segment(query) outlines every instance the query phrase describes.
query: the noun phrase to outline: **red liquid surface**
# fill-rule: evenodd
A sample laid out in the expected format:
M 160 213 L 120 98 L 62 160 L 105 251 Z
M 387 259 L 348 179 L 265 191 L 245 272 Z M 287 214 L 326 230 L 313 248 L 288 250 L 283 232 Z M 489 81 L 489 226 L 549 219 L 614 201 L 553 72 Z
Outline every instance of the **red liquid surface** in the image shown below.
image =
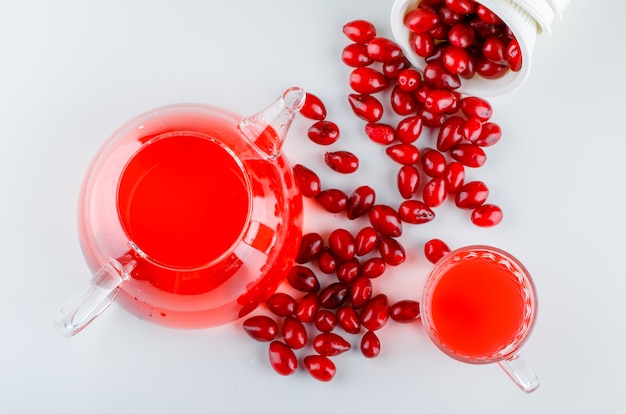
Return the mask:
M 122 226 L 129 237 L 143 253 L 156 262 L 170 267 L 191 268 L 203 266 L 222 255 L 239 239 L 247 220 L 249 209 L 249 192 L 242 170 L 235 160 L 223 147 L 211 140 L 189 134 L 179 134 L 163 137 L 144 147 L 134 155 L 125 168 L 119 183 L 117 205 Z
M 432 324 L 441 343 L 454 353 L 471 357 L 488 357 L 510 344 L 517 335 L 524 320 L 524 301 L 520 286 L 510 271 L 501 267 L 494 261 L 476 259 L 455 264 L 444 273 L 434 289 L 432 297 Z

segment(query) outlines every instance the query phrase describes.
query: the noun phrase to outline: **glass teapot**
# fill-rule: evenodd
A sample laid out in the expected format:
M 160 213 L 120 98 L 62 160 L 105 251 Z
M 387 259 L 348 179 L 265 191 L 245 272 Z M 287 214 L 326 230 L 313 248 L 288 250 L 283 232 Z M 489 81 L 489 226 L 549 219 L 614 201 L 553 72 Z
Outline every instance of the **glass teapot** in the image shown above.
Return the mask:
M 139 317 L 166 326 L 184 328 L 209 327 L 233 321 L 245 315 L 270 296 L 284 279 L 296 255 L 302 234 L 302 199 L 290 165 L 281 152 L 282 144 L 292 121 L 304 103 L 306 93 L 295 87 L 287 90 L 271 105 L 255 115 L 244 118 L 214 106 L 194 104 L 162 107 L 136 117 L 112 135 L 96 155 L 85 177 L 79 200 L 79 239 L 85 257 L 93 276 L 79 296 L 59 313 L 56 322 L 63 332 L 72 335 L 80 331 L 109 306 L 114 300 Z

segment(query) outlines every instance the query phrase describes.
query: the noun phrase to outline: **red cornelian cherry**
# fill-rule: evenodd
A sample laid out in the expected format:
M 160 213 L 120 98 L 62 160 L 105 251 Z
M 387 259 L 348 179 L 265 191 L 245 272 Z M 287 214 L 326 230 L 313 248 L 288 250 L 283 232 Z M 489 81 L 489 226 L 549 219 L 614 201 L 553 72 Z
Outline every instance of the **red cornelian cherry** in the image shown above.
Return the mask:
M 418 109 L 417 115 L 421 117 L 424 125 L 430 128 L 440 128 L 444 123 L 448 116 L 444 113 L 434 113 L 429 111 L 423 106 Z
M 367 44 L 353 43 L 346 46 L 343 50 L 341 56 L 342 61 L 349 67 L 362 67 L 370 65 L 373 61 L 367 53 Z
M 331 274 L 335 272 L 338 265 L 337 260 L 332 252 L 328 248 L 324 248 L 319 254 L 317 258 L 318 267 L 323 273 L 327 274 Z
M 458 74 L 453 74 L 446 69 L 441 62 L 431 62 L 424 67 L 423 80 L 436 89 L 441 89 L 452 90 L 457 89 L 462 85 Z
M 477 168 L 483 166 L 486 161 L 486 155 L 483 149 L 479 145 L 468 143 L 469 144 L 461 143 L 454 147 L 450 152 L 451 156 L 465 166 L 472 168 Z
M 463 137 L 462 129 L 465 122 L 465 120 L 459 116 L 449 116 L 440 128 L 438 133 L 436 146 L 439 151 L 445 152 L 453 148 L 462 141 Z
M 350 94 L 348 97 L 349 103 L 356 116 L 368 122 L 377 122 L 382 118 L 383 112 L 383 107 L 380 101 L 376 98 L 370 95 L 364 94 Z
M 299 349 L 303 348 L 306 344 L 308 339 L 307 331 L 303 323 L 294 317 L 289 316 L 284 319 L 282 329 L 282 334 L 284 342 L 286 345 L 293 349 Z
M 482 122 L 478 118 L 474 117 L 469 117 L 463 125 L 462 130 L 464 136 L 468 141 L 473 142 L 477 141 L 479 139 L 482 132 Z
M 478 17 L 477 17 L 470 20 L 468 24 L 473 28 L 479 37 L 486 38 L 490 36 L 503 36 L 506 31 L 506 26 L 499 24 L 490 24 L 485 22 Z
M 443 24 L 448 26 L 452 26 L 465 20 L 466 16 L 462 13 L 458 13 L 454 11 L 444 4 L 440 6 L 438 12 L 440 20 Z
M 363 262 L 361 269 L 361 275 L 370 279 L 379 277 L 383 274 L 386 269 L 386 262 L 380 257 L 372 257 Z
M 392 110 L 397 114 L 401 116 L 409 115 L 415 112 L 418 104 L 414 94 L 411 92 L 406 91 L 400 88 L 397 84 L 392 90 L 391 97 L 390 96 Z
M 413 68 L 406 68 L 399 73 L 397 78 L 398 86 L 403 90 L 409 92 L 413 92 L 417 90 L 421 83 L 421 76 L 420 72 Z
M 455 196 L 455 203 L 458 208 L 465 209 L 474 209 L 484 204 L 487 199 L 489 194 L 489 190 L 486 184 L 481 181 L 472 181 L 463 185 L 457 192 Z
M 411 64 L 406 57 L 402 56 L 402 57 L 387 63 L 383 63 L 382 67 L 382 71 L 385 76 L 390 80 L 395 80 L 398 76 L 401 71 L 411 66 Z
M 444 50 L 450 45 L 447 39 L 447 32 L 449 28 L 442 25 L 438 25 L 437 28 L 429 32 L 435 41 L 435 47 L 431 55 L 424 58 L 425 63 L 429 63 L 437 61 L 441 61 L 443 54 Z
M 282 292 L 276 292 L 269 297 L 266 301 L 266 305 L 271 312 L 278 316 L 284 317 L 292 315 L 295 311 L 296 307 L 296 301 L 293 297 L 286 293 Z
M 395 129 L 391 126 L 386 124 L 378 123 L 367 123 L 365 126 L 365 132 L 368 137 L 374 142 L 379 144 L 386 145 L 391 144 L 396 138 L 396 133 Z
M 312 232 L 303 235 L 301 240 L 299 249 L 295 259 L 296 263 L 303 264 L 307 263 L 316 257 L 321 251 L 324 245 L 323 237 L 318 233 Z
M 494 25 L 502 24 L 502 20 L 494 13 L 489 9 L 481 4 L 478 3 L 476 13 L 479 18 L 486 23 Z
M 320 284 L 314 272 L 309 268 L 304 266 L 298 265 L 294 265 L 290 270 L 287 275 L 287 280 L 292 287 L 297 290 L 303 292 L 317 292 L 320 288 Z
M 286 376 L 294 373 L 297 369 L 297 357 L 291 348 L 279 341 L 272 341 L 269 346 L 269 360 L 272 367 L 278 374 Z
M 329 212 L 334 213 L 338 213 L 346 210 L 348 200 L 348 196 L 340 190 L 336 189 L 329 189 L 321 191 L 315 197 L 316 201 L 325 209 Z
M 486 122 L 482 125 L 480 137 L 473 142 L 473 143 L 482 147 L 485 147 L 494 145 L 500 141 L 502 134 L 501 128 L 498 124 L 491 122 Z
M 340 135 L 340 131 L 338 125 L 331 121 L 322 120 L 324 121 L 318 121 L 309 127 L 307 134 L 308 138 L 313 142 L 319 145 L 330 145 L 334 143 L 339 139 Z
M 424 102 L 424 106 L 426 110 L 435 114 L 446 113 L 450 112 L 456 104 L 457 99 L 455 94 L 450 91 L 441 89 L 433 89 L 427 96 Z
M 360 268 L 360 264 L 359 260 L 355 257 L 342 263 L 338 266 L 337 271 L 337 279 L 341 282 L 349 285 L 359 276 Z
M 418 116 L 410 116 L 402 119 L 398 124 L 396 130 L 396 137 L 401 143 L 410 144 L 416 141 L 420 137 L 423 127 L 423 119 Z
M 464 97 L 461 101 L 461 111 L 468 117 L 473 117 L 477 118 L 481 121 L 484 122 L 488 121 L 491 117 L 493 112 L 491 105 L 485 100 L 481 98 L 473 96 Z
M 319 302 L 317 294 L 312 292 L 313 293 L 308 293 L 303 296 L 296 305 L 296 309 L 294 314 L 296 318 L 300 321 L 304 323 L 308 323 L 312 321 L 319 308 Z
M 325 308 L 330 309 L 336 309 L 342 306 L 346 301 L 348 297 L 349 292 L 349 288 L 346 284 L 339 282 L 335 282 L 330 284 L 323 288 L 319 295 L 319 305 Z
M 393 41 L 383 37 L 375 37 L 369 41 L 367 47 L 368 55 L 375 61 L 385 63 L 390 63 L 403 56 L 402 49 Z
M 446 40 L 448 37 L 448 32 L 449 26 L 444 24 L 439 17 L 437 8 L 420 7 L 424 4 L 422 3 L 418 5 L 418 9 L 424 9 L 429 10 L 437 15 L 437 17 L 439 20 L 436 25 L 435 25 L 427 32 L 432 35 L 435 40 Z
M 436 150 L 432 149 L 428 149 L 424 151 L 423 150 L 421 159 L 422 169 L 427 176 L 434 177 L 438 177 L 443 175 L 446 169 L 446 159 L 444 155 L 440 152 Z
M 475 13 L 477 9 L 477 5 L 476 1 L 472 0 L 445 0 L 446 6 L 451 10 L 456 13 L 462 14 L 466 14 L 464 15 Z
M 477 226 L 484 227 L 490 227 L 494 226 L 498 224 L 502 221 L 503 217 L 501 208 L 496 205 L 490 204 L 484 204 L 472 210 L 471 217 L 471 222 Z
M 460 92 L 456 91 L 452 91 L 451 93 L 455 96 L 455 98 L 450 108 L 446 113 L 448 114 L 452 114 L 457 113 L 460 109 L 460 104 L 461 98 L 462 96 Z
M 335 328 L 337 324 L 337 320 L 334 312 L 326 309 L 321 309 L 316 313 L 314 320 L 314 324 L 317 330 L 321 332 L 331 332 Z
M 490 61 L 502 65 L 507 63 L 505 56 L 506 54 L 506 45 L 503 40 L 496 36 L 490 36 L 485 39 L 482 46 L 482 52 L 484 57 Z
M 413 197 L 417 192 L 421 179 L 420 174 L 418 169 L 412 165 L 403 165 L 399 170 L 397 176 L 397 186 L 401 197 L 405 199 L 409 199 Z
M 504 39 L 505 39 L 510 42 L 511 41 L 516 39 L 516 37 L 510 27 L 506 26 L 504 28 L 504 33 L 503 35 Z
M 441 177 L 434 177 L 426 183 L 426 185 L 423 190 L 422 197 L 423 201 L 427 206 L 432 208 L 440 205 L 446 200 L 447 192 L 445 186 L 445 180 Z
M 362 355 L 368 358 L 373 358 L 377 357 L 380 353 L 381 349 L 381 345 L 380 340 L 374 331 L 367 331 L 361 338 L 360 348 Z
M 460 189 L 464 182 L 465 178 L 465 167 L 459 161 L 453 161 L 448 164 L 446 170 L 443 177 L 444 177 L 446 191 L 450 194 L 454 194 Z
M 466 50 L 455 46 L 449 45 L 451 46 L 446 47 L 442 54 L 442 61 L 445 68 L 450 72 L 456 74 L 461 74 L 465 72 L 470 65 L 470 56 Z
M 378 246 L 381 257 L 387 265 L 395 266 L 402 264 L 406 259 L 406 252 L 404 248 L 395 238 L 387 236 L 381 235 L 379 238 L 379 242 Z
M 470 57 L 466 70 L 460 73 L 459 76 L 464 78 L 467 79 L 472 79 L 476 74 L 476 62 L 477 60 L 475 56 L 470 53 Z
M 348 219 L 353 220 L 367 213 L 375 203 L 376 198 L 374 189 L 368 186 L 360 186 L 354 190 L 352 194 L 349 197 L 347 202 L 346 213 Z
M 342 29 L 343 33 L 351 40 L 356 43 L 366 43 L 372 40 L 376 35 L 376 29 L 374 25 L 370 22 L 365 20 L 355 20 L 345 24 Z
M 373 227 L 365 227 L 358 231 L 355 237 L 356 253 L 357 256 L 361 256 L 365 255 L 369 253 L 376 247 L 378 240 L 378 233 Z
M 337 318 L 338 324 L 345 332 L 353 334 L 358 334 L 361 330 L 361 325 L 359 316 L 356 310 L 351 306 L 343 306 L 338 309 L 336 314 Z
M 508 43 L 505 52 L 505 58 L 507 63 L 512 71 L 517 72 L 521 70 L 522 64 L 522 56 L 520 46 L 517 40 L 513 40 Z
M 411 11 L 405 16 L 404 23 L 407 28 L 411 31 L 418 33 L 428 32 L 436 26 L 439 22 L 439 16 L 433 11 L 421 8 L 419 8 Z
M 334 377 L 336 373 L 336 367 L 334 363 L 327 357 L 320 355 L 308 355 L 304 357 L 303 362 L 305 368 L 310 375 L 317 380 L 324 382 L 331 381 Z
M 437 263 L 440 259 L 450 252 L 450 249 L 446 243 L 439 239 L 434 238 L 427 241 L 424 246 L 424 251 L 426 259 L 433 264 Z
M 476 65 L 476 73 L 482 77 L 488 79 L 497 79 L 502 77 L 509 69 L 508 65 L 500 64 L 494 62 L 483 57 L 478 58 Z
M 429 31 L 429 32 L 435 41 L 443 41 L 447 40 L 448 32 L 449 28 L 443 24 L 442 23 L 438 23 L 434 28 Z M 437 52 L 437 50 L 435 50 L 435 55 Z M 437 45 L 436 43 L 436 48 L 437 49 Z
M 315 336 L 313 340 L 313 347 L 316 352 L 323 356 L 335 356 L 343 353 L 351 349 L 350 343 L 338 334 L 330 332 L 324 332 Z
M 398 213 L 402 221 L 413 224 L 421 224 L 434 220 L 435 214 L 430 207 L 423 202 L 418 200 L 406 200 L 399 205 Z
M 386 153 L 391 159 L 400 164 L 405 165 L 410 165 L 414 164 L 418 161 L 420 156 L 419 149 L 415 146 L 411 144 L 407 143 L 400 143 L 386 147 Z
M 267 342 L 274 340 L 276 338 L 278 331 L 278 327 L 274 319 L 264 315 L 257 315 L 246 319 L 243 323 L 243 329 L 249 336 L 258 341 Z
M 353 235 L 346 229 L 339 228 L 331 232 L 328 239 L 328 243 L 331 250 L 337 257 L 344 261 L 352 259 L 356 253 L 356 244 Z
M 337 172 L 344 174 L 349 174 L 355 172 L 358 168 L 359 164 L 359 160 L 357 156 L 351 152 L 347 151 L 335 151 L 333 152 L 326 152 L 325 157 L 325 163 L 332 169 Z
M 301 192 L 304 197 L 315 197 L 320 193 L 321 189 L 321 182 L 318 175 L 314 172 L 308 168 L 299 164 L 293 166 L 294 175 L 299 185 Z
M 430 85 L 424 82 L 422 82 L 418 88 L 414 93 L 418 102 L 423 103 L 428 95 L 433 89 Z
M 410 45 L 413 51 L 420 57 L 427 58 L 433 55 L 436 50 L 436 46 L 435 41 L 432 35 L 426 31 L 422 33 L 411 33 L 410 40 Z
M 389 81 L 384 74 L 370 67 L 358 67 L 352 71 L 349 77 L 349 83 L 351 88 L 356 92 L 360 94 L 372 94 L 383 90 L 389 86 Z
M 390 308 L 388 298 L 385 294 L 378 294 L 363 305 L 360 315 L 362 326 L 371 331 L 375 331 L 381 329 L 388 321 L 390 314 Z
M 390 308 L 390 318 L 396 322 L 405 323 L 413 322 L 419 318 L 420 314 L 420 309 L 419 302 L 412 300 L 401 300 L 394 303 Z
M 307 92 L 305 95 L 305 100 L 303 105 L 299 112 L 305 117 L 314 120 L 325 120 L 327 113 L 325 106 L 321 100 L 315 95 L 311 93 Z
M 463 49 L 467 48 L 474 43 L 475 37 L 475 33 L 473 29 L 468 25 L 463 23 L 457 23 L 450 28 L 448 32 L 448 39 L 451 45 L 458 48 Z
M 379 204 L 372 207 L 369 213 L 369 220 L 371 224 L 380 234 L 393 237 L 399 237 L 402 233 L 402 225 L 401 220 L 396 210 L 389 206 L 383 204 Z
M 353 308 L 361 308 L 365 303 L 371 299 L 373 290 L 372 283 L 370 278 L 365 276 L 360 276 L 356 279 L 355 279 L 351 285 L 350 292 L 350 297 Z

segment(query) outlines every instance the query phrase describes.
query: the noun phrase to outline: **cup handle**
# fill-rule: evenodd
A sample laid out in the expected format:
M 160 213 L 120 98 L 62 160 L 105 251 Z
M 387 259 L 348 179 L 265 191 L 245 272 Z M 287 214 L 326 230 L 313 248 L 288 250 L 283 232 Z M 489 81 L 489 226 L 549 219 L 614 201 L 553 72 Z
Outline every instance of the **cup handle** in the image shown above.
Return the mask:
M 519 354 L 515 354 L 512 356 L 497 363 L 515 383 L 520 388 L 527 393 L 531 393 L 539 387 L 540 383 L 535 373 L 524 360 L 520 358 Z
M 114 259 L 110 259 L 107 263 L 94 274 L 87 285 L 83 289 L 79 295 L 68 305 L 61 310 L 55 319 L 55 323 L 62 333 L 67 336 L 73 336 L 83 329 L 105 310 L 106 310 L 115 299 L 123 282 L 130 277 L 129 272 L 121 263 Z

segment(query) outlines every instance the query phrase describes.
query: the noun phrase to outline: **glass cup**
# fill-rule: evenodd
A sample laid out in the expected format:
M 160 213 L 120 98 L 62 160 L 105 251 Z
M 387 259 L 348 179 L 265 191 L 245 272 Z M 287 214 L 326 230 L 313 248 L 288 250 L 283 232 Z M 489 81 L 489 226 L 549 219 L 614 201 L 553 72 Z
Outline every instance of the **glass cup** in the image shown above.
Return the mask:
M 519 356 L 519 349 L 526 341 L 534 326 L 537 310 L 537 296 L 533 281 L 525 267 L 515 258 L 506 252 L 494 247 L 475 245 L 460 248 L 449 253 L 438 261 L 427 277 L 421 299 L 421 316 L 423 325 L 432 342 L 447 355 L 462 362 L 477 364 L 497 363 L 523 391 L 530 393 L 540 385 L 537 376 Z

